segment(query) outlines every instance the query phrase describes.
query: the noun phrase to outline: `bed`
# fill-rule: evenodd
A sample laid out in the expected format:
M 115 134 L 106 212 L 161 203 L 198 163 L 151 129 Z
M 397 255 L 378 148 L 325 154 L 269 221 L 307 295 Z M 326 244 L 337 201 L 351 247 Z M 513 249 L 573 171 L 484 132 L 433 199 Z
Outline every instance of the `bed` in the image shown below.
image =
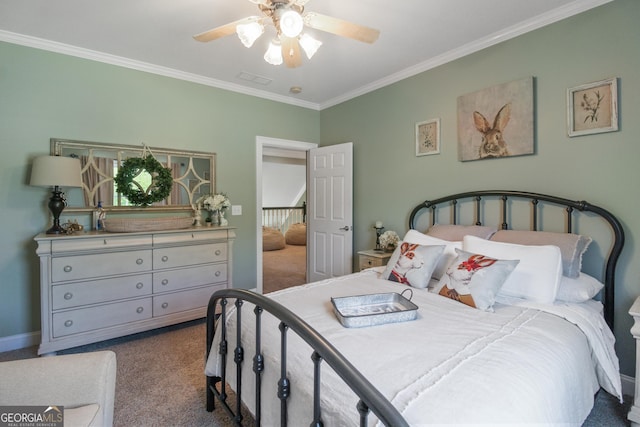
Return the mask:
M 619 221 L 606 210 L 583 201 L 517 191 L 478 191 L 451 195 L 423 202 L 409 213 L 409 229 L 387 266 L 271 293 L 268 298 L 246 290 L 232 289 L 215 292 L 210 301 L 207 319 L 207 410 L 212 411 L 218 402 L 241 425 L 240 404 L 245 403 L 257 425 L 358 425 L 510 424 L 581 425 L 593 407 L 594 395 L 601 389 L 621 399 L 621 387 L 612 331 L 615 269 L 625 238 Z M 417 306 L 416 319 L 362 327 L 344 327 L 331 299 L 400 293 L 410 288 L 411 302 Z M 229 402 L 224 383 L 237 393 L 235 408 Z

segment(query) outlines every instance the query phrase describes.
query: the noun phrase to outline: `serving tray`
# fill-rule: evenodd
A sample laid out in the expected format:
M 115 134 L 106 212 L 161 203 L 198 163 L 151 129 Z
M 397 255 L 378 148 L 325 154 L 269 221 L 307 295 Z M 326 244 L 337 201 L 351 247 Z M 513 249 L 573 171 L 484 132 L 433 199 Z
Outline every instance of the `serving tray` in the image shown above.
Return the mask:
M 383 293 L 362 295 L 346 297 L 330 298 L 337 318 L 344 327 L 366 327 L 390 323 L 414 320 L 417 316 L 417 306 L 409 300 L 413 296 L 412 289 L 405 289 L 401 294 L 395 293 Z M 409 299 L 402 295 L 408 291 L 412 294 Z

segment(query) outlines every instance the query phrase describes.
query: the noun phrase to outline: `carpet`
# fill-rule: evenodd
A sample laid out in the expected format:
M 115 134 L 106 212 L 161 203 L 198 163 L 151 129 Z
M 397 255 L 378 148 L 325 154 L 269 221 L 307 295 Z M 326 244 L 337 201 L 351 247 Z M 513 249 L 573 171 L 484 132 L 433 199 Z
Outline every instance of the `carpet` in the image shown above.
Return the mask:
M 300 245 L 290 245 L 286 244 L 284 249 L 263 252 L 263 293 L 267 293 L 306 283 L 306 246 Z

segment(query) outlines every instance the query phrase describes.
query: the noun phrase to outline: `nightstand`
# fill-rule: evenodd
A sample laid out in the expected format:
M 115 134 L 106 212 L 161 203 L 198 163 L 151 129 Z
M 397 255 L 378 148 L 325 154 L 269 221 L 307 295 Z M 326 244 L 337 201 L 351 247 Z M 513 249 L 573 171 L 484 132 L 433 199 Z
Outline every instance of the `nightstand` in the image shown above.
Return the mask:
M 634 404 L 628 414 L 628 418 L 631 423 L 631 426 L 640 426 L 640 297 L 638 297 L 628 312 L 633 316 L 634 323 L 631 329 L 631 333 L 636 340 L 636 372 Z
M 364 250 L 358 252 L 359 258 L 359 270 L 361 271 L 367 268 L 379 266 L 385 266 L 389 260 L 393 252 L 381 252 L 373 250 Z

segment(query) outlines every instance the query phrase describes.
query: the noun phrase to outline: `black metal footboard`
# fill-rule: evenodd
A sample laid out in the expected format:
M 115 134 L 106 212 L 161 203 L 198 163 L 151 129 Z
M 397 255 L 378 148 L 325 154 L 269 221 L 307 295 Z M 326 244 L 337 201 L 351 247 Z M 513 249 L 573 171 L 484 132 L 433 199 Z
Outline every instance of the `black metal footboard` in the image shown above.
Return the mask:
M 261 379 L 264 368 L 264 360 L 261 351 L 261 317 L 264 310 L 279 320 L 281 354 L 280 367 L 281 372 L 277 387 L 277 393 L 281 403 L 280 422 L 281 426 L 287 426 L 287 404 L 289 396 L 295 392 L 295 384 L 291 384 L 287 374 L 287 334 L 289 330 L 304 340 L 312 349 L 310 360 L 314 367 L 313 404 L 313 419 L 308 421 L 310 426 L 323 426 L 320 401 L 321 385 L 321 363 L 326 362 L 360 399 L 353 412 L 358 412 L 361 426 L 366 426 L 369 413 L 373 412 L 386 426 L 400 427 L 409 426 L 402 416 L 396 409 L 348 360 L 321 335 L 305 322 L 292 312 L 273 300 L 251 291 L 240 289 L 228 289 L 215 292 L 210 299 L 207 316 L 207 360 L 211 351 L 218 351 L 221 356 L 221 377 L 207 377 L 207 411 L 213 411 L 216 399 L 233 419 L 236 425 L 241 425 L 243 418 L 241 412 L 242 392 L 242 366 L 245 361 L 244 349 L 241 339 L 242 312 L 241 307 L 245 301 L 254 304 L 255 334 L 255 354 L 251 355 L 256 384 L 254 417 L 256 426 L 261 426 L 261 404 L 262 400 Z M 236 374 L 235 392 L 236 396 L 234 409 L 227 401 L 226 384 L 228 347 L 227 338 L 229 333 L 236 333 L 238 345 L 233 349 Z M 236 331 L 227 331 L 226 315 L 228 299 L 234 299 L 236 307 Z M 212 348 L 216 328 L 220 328 L 221 339 L 218 349 Z

